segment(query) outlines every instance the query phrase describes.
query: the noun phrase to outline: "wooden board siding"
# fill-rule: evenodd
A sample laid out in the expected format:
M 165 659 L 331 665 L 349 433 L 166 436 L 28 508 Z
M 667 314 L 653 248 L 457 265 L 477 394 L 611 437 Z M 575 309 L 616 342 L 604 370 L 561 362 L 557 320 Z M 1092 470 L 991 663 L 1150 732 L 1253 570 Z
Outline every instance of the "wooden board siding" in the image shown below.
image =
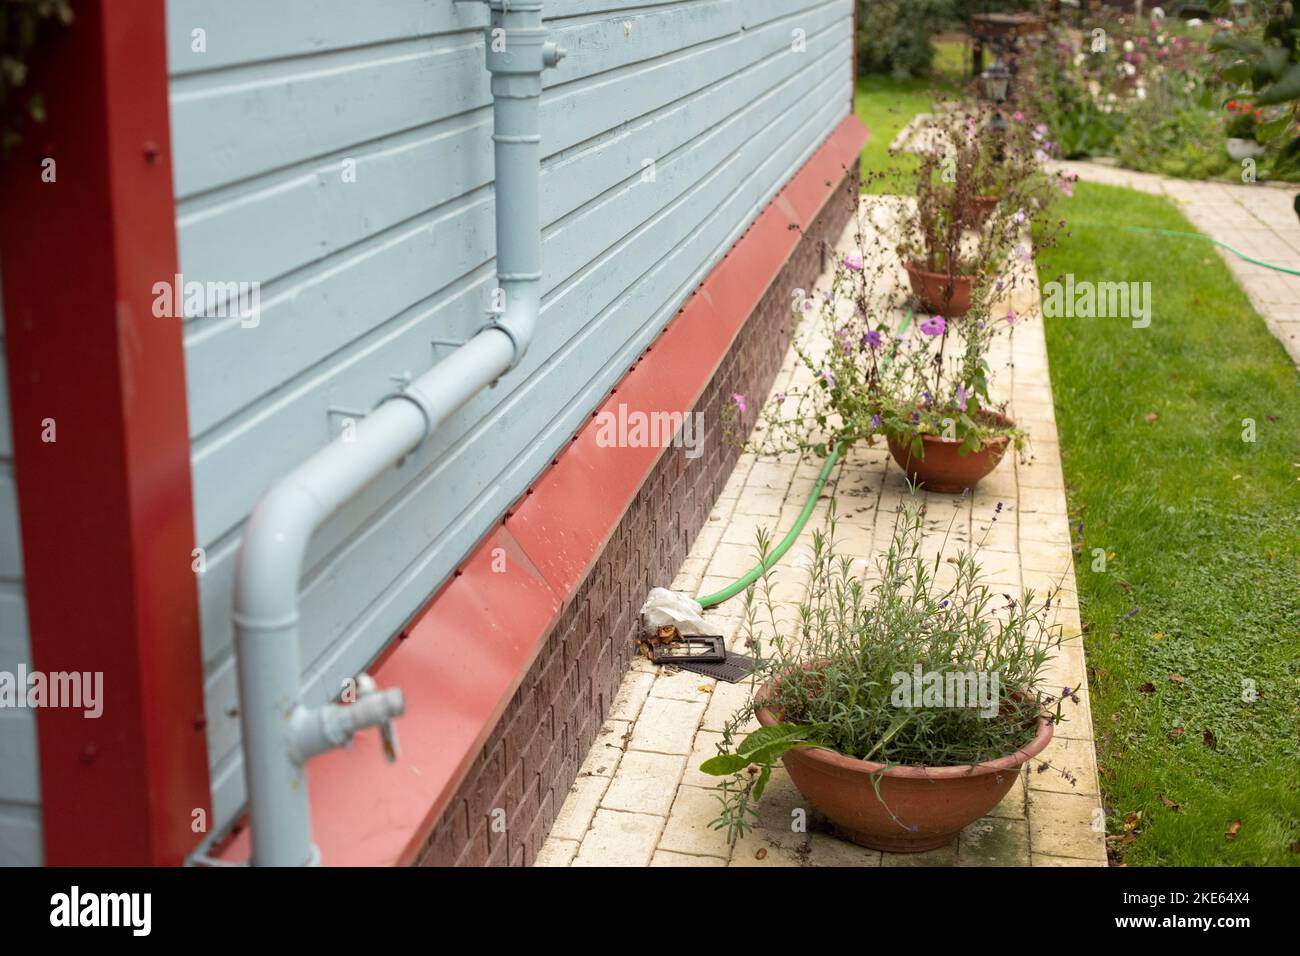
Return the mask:
M 170 0 L 168 33 L 180 259 L 186 280 L 261 283 L 261 316 L 255 328 L 236 319 L 188 319 L 186 350 L 197 537 L 208 556 L 200 590 L 215 816 L 227 821 L 243 801 L 229 613 L 232 572 L 245 517 L 269 484 L 329 441 L 339 425 L 328 409 L 368 409 L 394 389 L 392 376 L 425 371 L 443 351 L 432 340 L 462 340 L 481 326 L 494 280 L 491 104 L 481 42 L 487 12 L 480 4 L 393 0 L 359 13 L 347 0 L 226 1 Z M 849 110 L 852 0 L 547 0 L 545 15 L 570 57 L 547 76 L 542 105 L 545 302 L 535 342 L 522 365 L 463 409 L 422 449 L 373 484 L 316 536 L 303 595 L 304 674 L 311 696 L 321 700 L 374 657 L 554 456 L 767 201 Z M 207 52 L 193 52 L 198 29 Z
M 36 725 L 34 711 L 0 709 L 0 816 L 0 865 L 39 865 L 43 858 Z M 3 305 L 0 301 L 0 671 L 14 673 L 20 664 L 30 669 L 31 657 L 23 582 L 21 540 L 15 478 L 7 373 L 4 349 Z

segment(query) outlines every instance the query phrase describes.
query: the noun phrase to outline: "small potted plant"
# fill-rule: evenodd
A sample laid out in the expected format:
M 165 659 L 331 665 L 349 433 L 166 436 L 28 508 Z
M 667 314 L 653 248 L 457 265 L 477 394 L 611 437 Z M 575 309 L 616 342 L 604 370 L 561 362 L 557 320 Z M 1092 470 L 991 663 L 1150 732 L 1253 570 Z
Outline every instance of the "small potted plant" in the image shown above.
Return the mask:
M 765 406 L 751 446 L 760 453 L 825 456 L 832 447 L 845 450 L 858 441 L 884 438 L 901 468 L 929 491 L 962 493 L 994 469 L 1009 448 L 1023 449 L 1027 436 L 989 395 L 994 373 L 986 357 L 995 338 L 1011 333 L 1019 320 L 1010 306 L 1001 316 L 992 316 L 986 299 L 1011 287 L 1014 275 L 981 288 L 968 314 L 960 320 L 903 311 L 881 291 L 879 232 L 872 236 L 862 220 L 855 235 L 856 254 L 843 256 L 834 267 L 830 289 L 808 302 L 821 304 L 818 318 L 830 335 L 794 341 L 806 385 L 790 387 Z
M 925 140 L 933 145 L 916 169 L 914 206 L 904 215 L 898 252 L 922 310 L 958 319 L 967 313 L 981 284 L 991 282 L 1007 257 L 1018 247 L 1032 248 L 1026 238 L 1031 222 L 1045 223 L 1048 208 L 1059 190 L 1069 192 L 1065 176 L 1043 172 L 1053 144 L 1046 140 L 1046 126 L 1030 127 L 1017 113 L 1009 124 L 999 112 L 990 115 L 976 111 L 946 110 L 933 120 Z
M 969 183 L 946 182 L 941 178 L 940 159 L 932 155 L 923 158 L 918 168 L 914 206 L 904 218 L 904 234 L 897 248 L 910 284 L 923 310 L 952 318 L 962 317 L 969 310 L 975 285 L 980 281 L 993 253 L 991 247 L 992 230 L 971 228 L 977 196 L 967 191 Z
M 1248 159 L 1260 158 L 1266 151 L 1266 147 L 1257 141 L 1257 128 L 1262 118 L 1262 111 L 1248 103 L 1231 99 L 1225 106 L 1229 114 L 1226 124 L 1226 149 L 1231 159 L 1237 162 Z
M 859 577 L 851 559 L 835 556 L 833 513 L 827 531 L 814 534 L 811 588 L 787 626 L 782 627 L 765 577 L 747 595 L 745 626 L 751 646 L 772 648 L 757 664 L 749 701 L 726 725 L 718 753 L 700 768 L 718 777 L 722 814 L 714 823 L 733 842 L 756 821 L 755 804 L 761 797 L 779 760 L 796 786 L 840 835 L 868 848 L 915 853 L 951 843 L 963 828 L 991 811 L 1011 789 L 1022 767 L 1047 747 L 1069 687 L 1057 698 L 1046 693 L 1045 671 L 1062 639 L 1051 623 L 1053 596 L 996 594 L 981 581 L 975 557 L 961 553 L 953 564 L 922 556 L 923 511 L 914 498 L 901 508 L 889 549 L 877 562 L 875 584 Z M 763 620 L 771 620 L 772 633 L 754 634 Z M 740 729 L 756 719 L 761 728 L 743 736 Z

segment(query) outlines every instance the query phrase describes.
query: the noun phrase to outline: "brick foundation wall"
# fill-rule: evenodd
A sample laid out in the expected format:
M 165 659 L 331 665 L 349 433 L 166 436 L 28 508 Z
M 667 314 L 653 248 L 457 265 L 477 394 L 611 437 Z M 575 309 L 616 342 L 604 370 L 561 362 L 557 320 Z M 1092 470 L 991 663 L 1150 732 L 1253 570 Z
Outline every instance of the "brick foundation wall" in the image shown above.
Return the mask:
M 680 449 L 668 449 L 650 474 L 575 597 L 563 612 L 533 665 L 417 859 L 423 866 L 526 866 L 533 862 L 602 724 L 632 659 L 639 608 L 650 588 L 671 583 L 734 467 L 740 449 L 719 436 L 717 425 L 734 392 L 750 396 L 757 406 L 768 392 L 789 345 L 790 289 L 810 287 L 823 270 L 823 244 L 836 242 L 855 208 L 845 194 L 856 196 L 858 170 L 854 162 L 737 337 L 693 411 L 704 413 L 707 431 L 701 456 L 689 460 Z

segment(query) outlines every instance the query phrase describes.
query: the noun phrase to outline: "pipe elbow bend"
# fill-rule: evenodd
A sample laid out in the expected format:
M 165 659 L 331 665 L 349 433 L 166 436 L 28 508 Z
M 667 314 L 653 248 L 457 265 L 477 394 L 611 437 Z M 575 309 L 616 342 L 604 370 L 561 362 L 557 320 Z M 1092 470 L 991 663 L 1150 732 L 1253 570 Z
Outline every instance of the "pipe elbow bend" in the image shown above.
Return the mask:
M 235 574 L 233 612 L 236 625 L 247 630 L 263 630 L 281 627 L 297 619 L 297 594 L 308 544 L 319 521 L 320 504 L 305 486 L 289 479 L 275 487 L 258 504 L 248 521 L 239 555 Z
M 537 325 L 540 308 L 540 298 L 535 290 L 529 290 L 528 294 L 514 297 L 504 311 L 493 316 L 487 327 L 503 332 L 511 339 L 513 354 L 508 371 L 516 367 L 521 361 L 531 345 Z

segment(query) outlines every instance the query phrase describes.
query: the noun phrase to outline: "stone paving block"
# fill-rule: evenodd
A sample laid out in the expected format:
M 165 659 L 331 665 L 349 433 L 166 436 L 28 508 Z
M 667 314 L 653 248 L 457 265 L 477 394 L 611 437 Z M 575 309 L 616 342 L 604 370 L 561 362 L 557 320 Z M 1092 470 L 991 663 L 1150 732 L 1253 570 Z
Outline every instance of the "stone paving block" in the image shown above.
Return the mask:
M 1026 817 L 1026 788 L 1025 773 L 1023 769 L 1017 773 L 1015 782 L 1006 795 L 987 815 L 991 817 L 1022 820 Z
M 1038 867 L 1106 867 L 1107 863 L 1102 860 L 1094 859 L 1084 860 L 1053 856 L 1036 852 L 1031 854 L 1031 866 Z
M 751 688 L 751 683 L 747 680 L 735 684 L 720 682 L 715 686 L 701 723 L 703 729 L 711 731 L 722 731 L 735 713 L 748 701 Z
M 1086 679 L 1084 656 L 1082 649 L 1077 646 L 1062 646 L 1056 649 L 1053 659 L 1048 662 L 1043 672 L 1043 677 L 1046 691 L 1055 695 L 1060 695 L 1065 687 L 1076 689 L 1082 685 Z
M 1094 795 L 1060 793 L 1030 788 L 1028 801 L 1030 838 L 1034 851 L 1050 855 L 1105 862 L 1104 820 L 1099 799 Z
M 606 720 L 602 725 L 579 771 L 579 776 L 591 776 L 612 777 L 622 756 L 631 727 L 630 722 L 621 720 Z
M 700 764 L 718 754 L 717 745 L 721 744 L 723 737 L 722 733 L 706 730 L 701 730 L 697 732 L 692 751 L 688 758 L 682 781 L 682 786 L 694 786 L 704 788 L 712 788 L 721 778 L 706 774 L 699 770 Z
M 666 815 L 672 805 L 675 791 L 685 768 L 685 758 L 676 755 L 630 750 L 623 757 L 617 771 L 600 801 L 603 808 L 661 815 Z
M 656 843 L 665 821 L 659 816 L 602 809 L 597 812 L 592 825 L 571 865 L 575 866 L 620 867 L 648 866 L 652 859 Z
M 958 839 L 957 866 L 1026 866 L 1029 861 L 1029 834 L 1027 821 L 1021 820 L 985 817 L 971 824 L 962 830 Z
M 1054 515 L 1063 516 L 1067 514 L 1064 492 L 1059 489 L 1052 489 L 1029 486 L 1020 489 L 1017 511 L 1023 521 L 1031 515 L 1037 516 Z
M 1073 556 L 1071 551 L 1057 543 L 1040 541 L 1026 538 L 1021 540 L 1019 558 L 1024 569 L 1042 571 L 1054 575 L 1061 575 L 1073 566 Z
M 690 786 L 683 786 L 678 790 L 665 828 L 658 845 L 661 850 L 704 856 L 715 856 L 726 860 L 730 855 L 730 848 L 727 843 L 725 829 L 713 829 L 712 824 L 721 814 L 721 806 L 713 790 Z
M 610 782 L 610 778 L 594 776 L 577 778 L 572 786 L 561 807 L 549 835 L 553 838 L 580 841 L 584 838 L 604 794 Z
M 1096 797 L 1097 793 L 1097 778 L 1094 747 L 1091 741 L 1055 736 L 1047 748 L 1034 759 L 1028 777 L 1029 790 L 1049 791 Z
M 547 838 L 532 865 L 540 867 L 568 867 L 578 851 L 579 845 L 577 841 L 552 838 Z
M 706 701 L 692 702 L 650 697 L 646 700 L 629 740 L 629 750 L 639 750 L 670 754 L 686 755 L 690 753 L 695 733 L 706 707 Z
M 774 833 L 761 829 L 751 831 L 739 840 L 733 849 L 728 865 L 734 867 L 793 867 L 804 866 L 811 852 L 811 845 L 806 836 L 786 833 Z
M 728 864 L 725 859 L 713 856 L 695 856 L 687 854 L 676 853 L 658 849 L 655 853 L 650 866 L 655 867 L 679 867 L 684 868 L 707 867 L 724 867 Z
M 933 850 L 916 853 L 883 853 L 881 863 L 882 867 L 951 867 L 957 865 L 957 850 L 956 843 Z
M 608 716 L 612 720 L 635 721 L 644 702 L 648 697 L 655 678 L 653 674 L 641 672 L 631 671 L 625 678 L 611 704 Z
M 708 702 L 715 680 L 694 672 L 678 669 L 667 665 L 660 668 L 657 678 L 651 689 L 651 697 L 673 699 L 691 702 Z

